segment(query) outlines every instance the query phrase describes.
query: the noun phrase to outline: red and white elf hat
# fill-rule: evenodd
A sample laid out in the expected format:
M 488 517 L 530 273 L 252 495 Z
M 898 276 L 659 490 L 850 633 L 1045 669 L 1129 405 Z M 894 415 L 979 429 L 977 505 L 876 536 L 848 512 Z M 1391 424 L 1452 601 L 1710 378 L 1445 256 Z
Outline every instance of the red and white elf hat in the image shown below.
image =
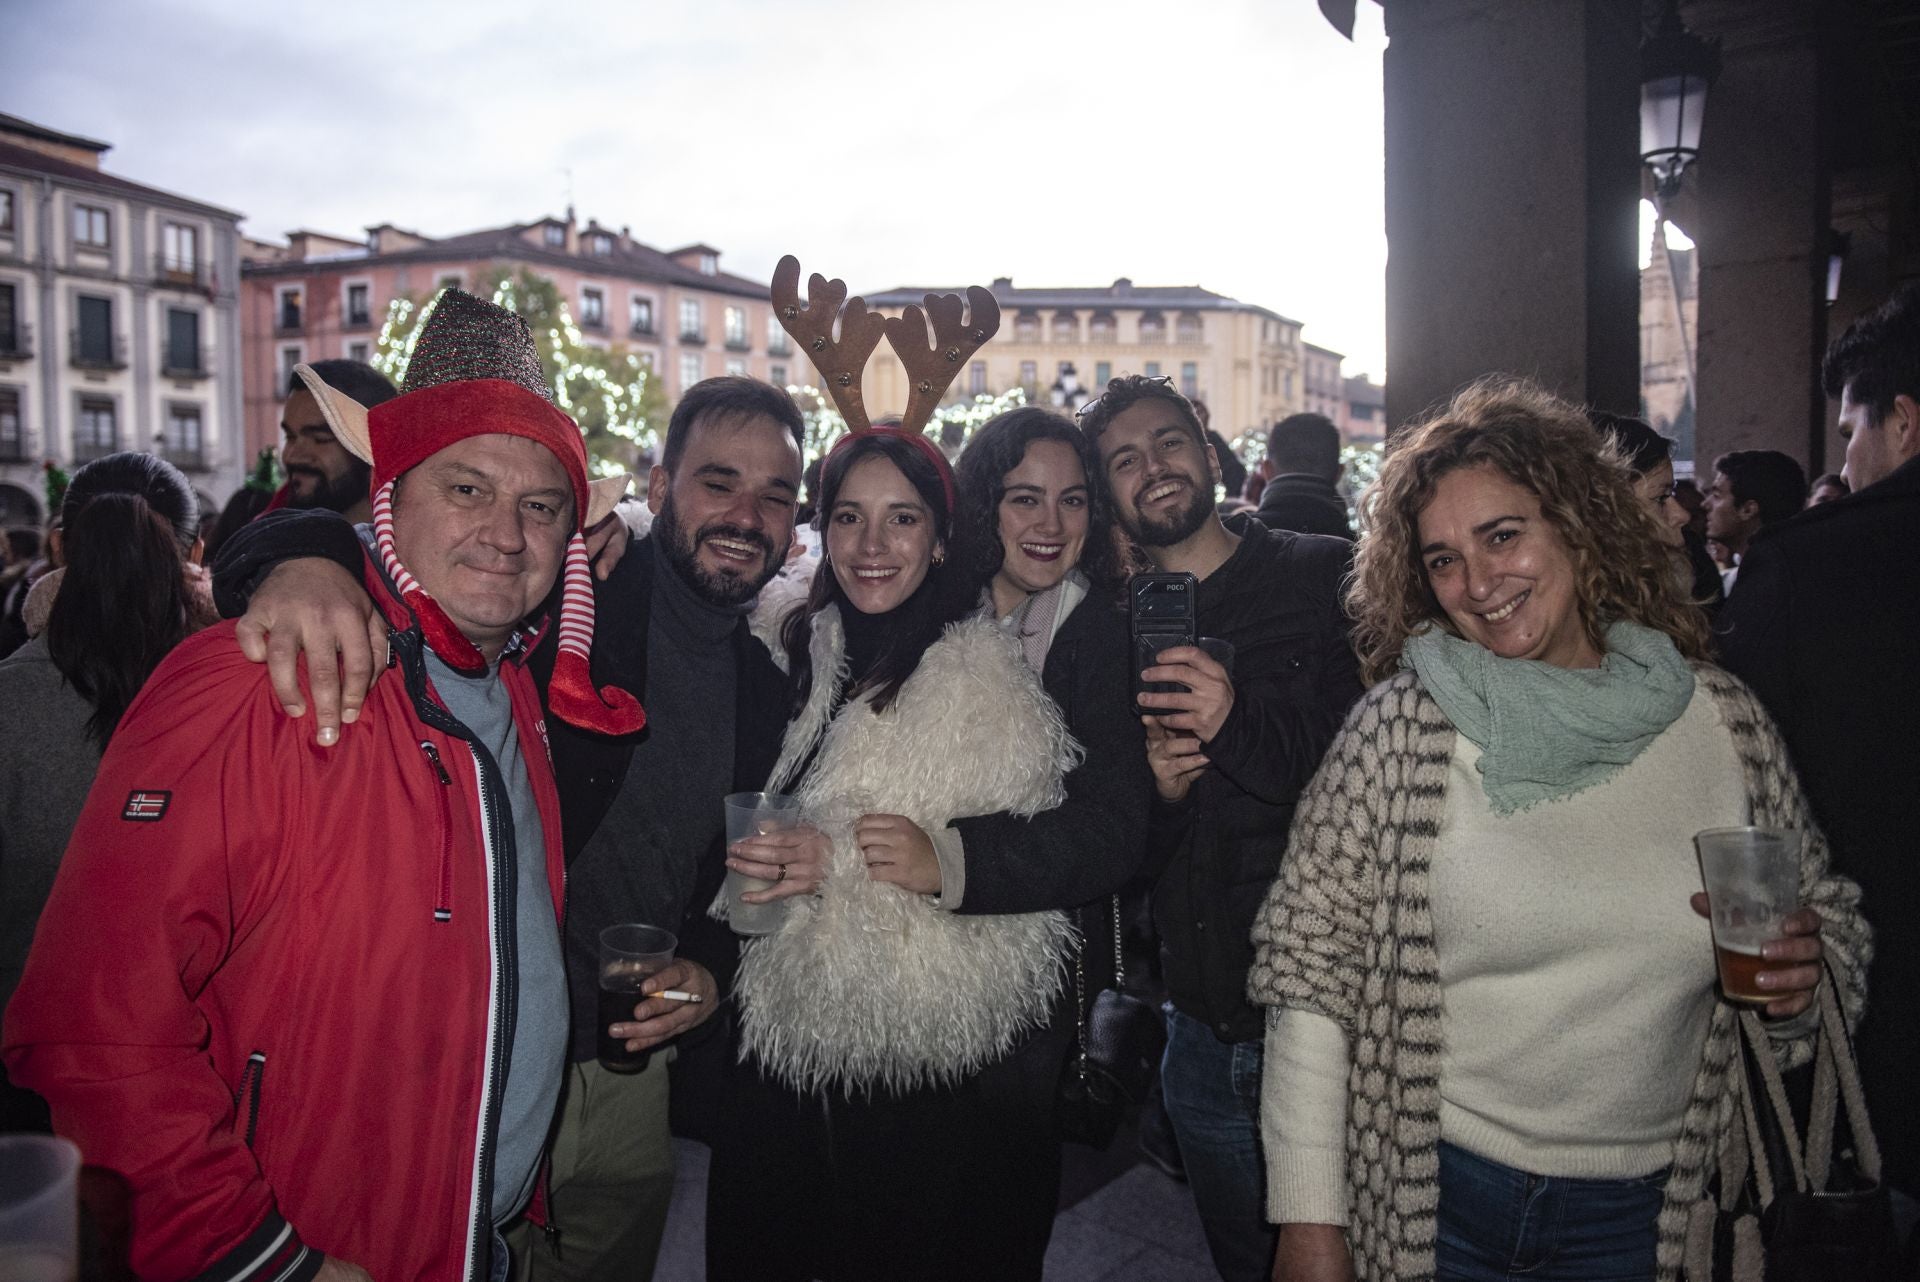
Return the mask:
M 573 489 L 578 523 L 567 545 L 558 626 L 558 653 L 548 692 L 549 710 L 572 725 L 608 735 L 629 734 L 645 725 L 645 713 L 630 693 L 611 686 L 595 689 L 589 667 L 594 621 L 592 586 L 582 532 L 610 513 L 629 483 L 625 474 L 589 482 L 584 441 L 579 426 L 554 405 L 530 331 L 519 316 L 455 288 L 442 294 L 416 340 L 401 395 L 369 410 L 328 385 L 304 363 L 294 370 L 315 397 L 332 431 L 346 449 L 372 466 L 371 493 L 376 543 L 386 573 L 438 657 L 458 671 L 484 671 L 486 660 L 399 560 L 393 538 L 392 494 L 398 477 L 460 439 L 487 434 L 517 435 L 546 446 L 565 468 Z

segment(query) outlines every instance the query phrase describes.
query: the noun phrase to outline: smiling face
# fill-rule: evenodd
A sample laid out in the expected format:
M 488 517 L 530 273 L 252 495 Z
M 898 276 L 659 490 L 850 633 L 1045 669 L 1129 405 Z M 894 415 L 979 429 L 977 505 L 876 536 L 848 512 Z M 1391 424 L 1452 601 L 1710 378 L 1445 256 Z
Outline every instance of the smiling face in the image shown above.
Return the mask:
M 718 606 L 737 606 L 752 598 L 781 569 L 793 539 L 793 515 L 802 468 L 799 449 L 790 432 L 770 415 L 754 415 L 695 422 L 672 474 L 657 465 L 649 476 L 648 498 L 668 561 L 700 596 Z
M 394 545 L 401 561 L 457 627 L 490 661 L 497 657 L 511 631 L 547 596 L 556 578 L 567 542 L 575 527 L 574 497 L 566 471 L 551 451 L 530 439 L 507 434 L 485 434 L 463 439 L 438 451 L 400 477 L 393 500 Z
M 852 465 L 841 483 L 831 508 L 824 514 L 826 554 L 842 592 L 853 607 L 869 615 L 889 612 L 911 597 L 925 579 L 935 555 L 945 555 L 935 530 L 934 516 L 915 487 L 891 460 L 874 454 Z
M 1041 439 L 1029 443 L 1019 464 L 1004 475 L 1004 491 L 997 512 L 997 531 L 1004 557 L 992 583 L 996 606 L 1054 586 L 1079 562 L 1089 526 L 1089 484 L 1077 452 L 1063 440 Z
M 1582 625 L 1573 555 L 1556 528 L 1542 514 L 1538 498 L 1490 465 L 1455 470 L 1442 477 L 1418 518 L 1419 553 L 1432 593 L 1460 636 L 1504 658 L 1537 660 L 1565 668 L 1595 667 L 1601 659 Z
M 1133 538 L 1145 547 L 1172 547 L 1198 532 L 1215 510 L 1214 486 L 1218 475 L 1210 447 L 1204 445 L 1168 400 L 1147 396 L 1117 413 L 1099 437 L 1100 457 L 1113 498 L 1115 517 Z

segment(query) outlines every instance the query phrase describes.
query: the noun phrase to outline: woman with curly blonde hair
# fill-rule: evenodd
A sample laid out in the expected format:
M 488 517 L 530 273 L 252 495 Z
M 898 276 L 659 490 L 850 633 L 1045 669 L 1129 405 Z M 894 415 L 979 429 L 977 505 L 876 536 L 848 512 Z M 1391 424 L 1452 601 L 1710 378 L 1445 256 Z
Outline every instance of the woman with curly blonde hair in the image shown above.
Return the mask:
M 1281 1225 L 1275 1279 L 1678 1279 L 1712 1212 L 1701 1200 L 1730 1110 L 1737 1010 L 1720 997 L 1691 838 L 1699 829 L 1750 824 L 1803 831 L 1802 908 L 1764 949 L 1767 1020 L 1784 1063 L 1808 1056 L 1812 996 L 1830 962 L 1849 1016 L 1858 1018 L 1869 942 L 1852 883 L 1827 872 L 1827 852 L 1775 729 L 1745 686 L 1706 661 L 1706 621 L 1664 567 L 1667 549 L 1622 460 L 1598 441 L 1583 411 L 1523 381 L 1485 380 L 1402 435 L 1366 498 L 1350 606 L 1369 693 L 1355 708 L 1300 805 L 1283 866 L 1256 925 L 1252 997 L 1269 1008 L 1262 1110 L 1271 1220 Z

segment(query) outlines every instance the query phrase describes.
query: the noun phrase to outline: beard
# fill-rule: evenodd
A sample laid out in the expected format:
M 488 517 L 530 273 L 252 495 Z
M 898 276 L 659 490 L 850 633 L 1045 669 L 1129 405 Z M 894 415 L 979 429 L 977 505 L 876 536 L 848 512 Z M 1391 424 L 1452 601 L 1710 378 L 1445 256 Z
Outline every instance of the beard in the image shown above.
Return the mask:
M 724 608 L 740 606 L 751 600 L 782 568 L 783 560 L 766 534 L 723 523 L 709 524 L 688 536 L 679 522 L 670 489 L 652 526 L 659 538 L 668 563 L 697 594 L 711 605 Z M 763 559 L 760 571 L 750 577 L 743 571 L 728 569 L 712 572 L 698 561 L 698 549 L 705 540 L 719 536 L 758 547 Z
M 289 477 L 300 476 L 313 478 L 314 488 L 309 494 L 296 490 L 289 492 L 288 506 L 303 509 L 322 508 L 343 514 L 362 502 L 368 501 L 372 466 L 354 458 L 345 474 L 337 478 L 330 477 L 319 469 L 307 467 L 288 468 Z
M 1178 544 L 1198 531 L 1216 511 L 1213 482 L 1209 481 L 1192 485 L 1192 496 L 1186 506 L 1161 518 L 1148 518 L 1135 508 L 1137 528 L 1129 532 L 1142 547 L 1166 547 Z M 1145 493 L 1152 485 L 1141 487 L 1141 493 Z M 1186 477 L 1190 484 L 1194 478 Z

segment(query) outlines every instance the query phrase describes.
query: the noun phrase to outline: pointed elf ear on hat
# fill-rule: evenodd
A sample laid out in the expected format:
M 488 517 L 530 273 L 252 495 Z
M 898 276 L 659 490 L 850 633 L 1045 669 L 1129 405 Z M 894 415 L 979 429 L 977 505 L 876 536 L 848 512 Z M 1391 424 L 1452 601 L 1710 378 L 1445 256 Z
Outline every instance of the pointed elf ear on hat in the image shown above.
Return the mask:
M 373 460 L 368 423 L 368 410 L 350 397 L 326 384 L 310 365 L 302 363 L 295 366 L 294 372 L 316 400 L 330 429 L 343 447 L 360 460 L 371 465 Z
M 595 479 L 589 483 L 589 504 L 582 527 L 590 530 L 611 514 L 622 497 L 626 494 L 632 479 L 630 474 L 623 472 L 612 476 Z

